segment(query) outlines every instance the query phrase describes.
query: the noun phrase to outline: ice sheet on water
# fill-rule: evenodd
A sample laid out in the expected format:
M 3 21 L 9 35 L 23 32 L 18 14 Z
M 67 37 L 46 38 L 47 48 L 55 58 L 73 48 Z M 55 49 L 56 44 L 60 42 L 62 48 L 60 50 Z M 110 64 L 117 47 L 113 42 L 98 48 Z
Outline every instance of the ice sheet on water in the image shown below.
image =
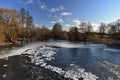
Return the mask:
M 7 67 L 9 65 L 5 64 L 4 63 L 3 67 Z
M 8 75 L 5 74 L 3 74 L 3 78 L 4 78 Z
M 9 51 L 9 54 L 4 54 L 0 55 L 0 59 L 2 59 L 7 58 L 11 56 L 25 54 L 27 51 L 27 55 L 28 54 L 34 53 L 32 52 L 33 48 L 34 48 L 42 46 L 46 47 L 44 46 L 54 46 L 58 47 L 71 48 L 85 48 L 98 47 L 103 47 L 103 45 L 89 44 L 82 44 L 76 43 L 62 42 L 41 42 L 39 43 L 35 43 L 27 45 L 21 48 L 19 48 Z M 28 51 L 29 51 L 29 52 L 28 53 Z
M 75 65 L 74 64 L 69 66 L 71 67 L 72 66 L 72 68 L 67 70 L 63 70 L 62 68 L 50 65 L 48 65 L 46 61 L 50 61 L 54 59 L 54 57 L 53 56 L 60 50 L 57 48 L 43 47 L 45 48 L 40 48 L 34 49 L 35 51 L 33 52 L 36 52 L 33 57 L 32 60 L 33 64 L 34 62 L 35 64 L 40 66 L 46 69 L 48 69 L 61 75 L 65 77 L 66 78 L 72 79 L 75 80 L 80 80 L 78 79 L 83 78 L 85 80 L 95 80 L 99 78 L 97 77 L 93 74 L 91 72 L 87 72 L 83 69 L 79 68 Z
M 102 48 L 106 46 L 102 44 L 88 44 L 76 43 L 68 43 L 64 42 L 66 43 L 62 42 L 58 42 L 60 43 L 48 44 L 48 46 L 51 46 L 59 47 L 68 48 L 93 48 L 91 47 Z
M 33 64 L 38 65 L 46 69 L 48 69 L 59 74 L 60 75 L 64 76 L 66 78 L 75 80 L 79 80 L 79 78 L 83 78 L 85 80 L 95 80 L 99 78 L 90 72 L 87 72 L 83 69 L 80 68 L 75 65 L 74 64 L 70 66 L 72 68 L 65 70 L 62 69 L 62 68 L 50 65 L 47 64 L 47 61 L 51 61 L 51 60 L 55 59 L 54 56 L 59 50 L 58 48 L 54 48 L 42 46 L 42 48 L 40 45 L 36 44 L 33 45 L 28 45 L 18 49 L 12 51 L 8 54 L 0 55 L 0 59 L 3 58 L 1 59 L 11 56 L 25 54 L 31 54 L 31 56 L 29 56 L 31 59 L 32 63 L 35 63 Z
M 8 59 L 8 57 L 18 55 L 25 54 L 26 51 L 27 53 L 27 54 L 31 54 L 31 52 L 32 50 L 30 49 L 33 49 L 35 47 L 41 46 L 37 44 L 28 44 L 30 45 L 23 46 L 23 47 L 12 50 L 9 51 L 9 53 L 7 53 L 0 55 L 0 59 Z M 30 52 L 28 53 L 29 50 Z
M 108 48 L 103 49 L 106 51 L 113 52 L 120 52 L 120 49 Z
M 108 80 L 120 80 L 120 69 L 119 71 L 120 67 L 118 64 L 115 64 L 108 61 L 104 61 L 102 62 L 98 62 L 99 64 L 109 71 L 115 75 L 116 75 L 117 79 L 115 79 L 110 76 L 109 75 Z

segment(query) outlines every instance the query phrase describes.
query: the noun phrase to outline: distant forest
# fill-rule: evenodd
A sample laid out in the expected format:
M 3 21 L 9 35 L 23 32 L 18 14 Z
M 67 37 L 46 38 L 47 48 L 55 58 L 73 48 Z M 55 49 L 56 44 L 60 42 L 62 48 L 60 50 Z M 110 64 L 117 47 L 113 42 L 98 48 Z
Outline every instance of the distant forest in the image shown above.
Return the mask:
M 118 20 L 118 23 L 113 24 L 109 24 L 101 23 L 97 32 L 94 31 L 92 26 L 91 23 L 86 23 L 87 25 L 84 29 L 84 27 L 79 28 L 75 26 L 70 26 L 72 27 L 68 30 L 70 31 L 65 31 L 62 29 L 62 25 L 60 23 L 56 23 L 54 24 L 52 29 L 51 30 L 49 29 L 45 26 L 40 27 L 36 27 L 33 22 L 33 19 L 29 12 L 30 11 L 27 11 L 23 8 L 20 9 L 20 11 L 17 11 L 13 9 L 0 8 L 0 42 L 12 42 L 14 44 L 18 42 L 24 43 L 22 42 L 38 41 L 51 40 L 49 39 L 58 40 L 63 40 L 80 41 L 91 41 L 99 43 L 114 44 L 120 44 L 120 20 Z M 84 22 L 83 24 L 85 24 Z M 81 25 L 82 27 L 82 24 Z

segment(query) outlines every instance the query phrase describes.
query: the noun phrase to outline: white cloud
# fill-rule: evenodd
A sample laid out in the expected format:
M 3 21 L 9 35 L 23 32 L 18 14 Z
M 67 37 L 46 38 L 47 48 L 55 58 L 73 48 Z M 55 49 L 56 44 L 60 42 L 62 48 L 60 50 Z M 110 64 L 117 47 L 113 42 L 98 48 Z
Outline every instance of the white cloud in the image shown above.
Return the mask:
M 49 14 L 48 16 L 52 18 L 59 19 L 63 18 L 62 17 L 62 16 L 55 14 Z
M 76 20 L 78 19 L 72 21 L 77 25 L 75 26 L 79 26 L 80 25 L 82 21 L 80 20 Z
M 56 12 L 64 10 L 64 6 L 62 5 L 58 6 L 60 7 L 55 8 L 51 8 L 50 12 L 51 11 L 52 12 Z
M 76 23 L 79 23 L 81 21 L 79 20 L 72 20 Z
M 30 4 L 34 3 L 34 0 L 27 0 L 26 3 L 26 4 Z
M 72 12 L 65 12 L 61 13 L 61 16 L 65 16 L 72 15 Z
M 55 21 L 51 21 L 52 24 L 55 24 L 57 22 Z
M 58 19 L 57 21 L 53 21 L 50 23 L 54 24 L 58 22 L 61 23 L 65 22 L 62 20 L 64 19 Z
M 64 10 L 64 6 L 62 5 L 60 5 L 59 8 L 60 10 Z
M 87 24 L 89 23 L 83 20 L 81 20 L 75 19 L 77 20 L 73 20 L 73 21 L 78 28 L 82 22 Z M 95 31 L 95 33 L 98 29 L 100 24 L 92 23 L 91 24 L 92 28 L 93 26 L 93 31 Z
M 101 24 L 91 23 L 92 26 L 94 31 L 96 32 L 98 29 L 100 25 Z
M 51 12 L 55 12 L 59 10 L 55 8 L 53 8 L 52 7 Z
M 35 0 L 19 0 L 18 2 L 21 4 L 31 4 L 35 3 Z
M 37 24 L 35 24 L 35 27 L 41 27 Z
M 74 27 L 74 25 L 70 24 L 64 24 L 64 30 L 69 31 L 70 27 Z
M 44 4 L 39 7 L 43 10 L 47 10 L 47 6 Z
M 68 24 L 64 24 L 65 27 L 73 27 L 75 25 Z
M 62 23 L 63 21 L 64 23 L 63 19 L 59 19 L 58 22 Z

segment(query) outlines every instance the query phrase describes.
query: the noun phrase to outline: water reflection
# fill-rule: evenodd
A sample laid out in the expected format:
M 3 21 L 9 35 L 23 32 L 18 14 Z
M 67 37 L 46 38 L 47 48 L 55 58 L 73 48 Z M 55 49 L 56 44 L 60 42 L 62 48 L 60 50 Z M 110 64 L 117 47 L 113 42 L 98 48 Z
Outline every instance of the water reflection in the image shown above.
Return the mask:
M 89 47 L 87 47 L 88 45 L 84 48 L 79 47 L 77 48 L 61 48 L 60 54 L 57 56 L 56 57 L 58 58 L 54 58 L 56 59 L 52 62 L 54 63 L 55 61 L 58 62 L 58 63 L 55 63 L 58 65 L 62 67 L 60 64 L 59 65 L 59 60 L 61 63 L 62 64 L 67 65 L 64 67 L 63 68 L 69 67 L 70 64 L 74 64 L 82 68 L 83 68 L 88 71 L 92 72 L 93 74 L 97 74 L 98 77 L 99 75 L 100 80 L 118 80 L 120 79 L 119 75 L 120 77 L 120 54 L 119 49 L 114 49 L 117 51 L 107 51 L 104 49 L 112 49 L 110 48 L 109 47 L 104 45 L 102 46 L 93 46 L 89 45 Z M 117 64 L 117 69 L 114 67 L 108 67 L 110 66 L 112 65 L 116 66 Z M 107 61 L 107 63 L 103 63 L 106 61 Z M 109 62 L 109 66 L 108 64 Z

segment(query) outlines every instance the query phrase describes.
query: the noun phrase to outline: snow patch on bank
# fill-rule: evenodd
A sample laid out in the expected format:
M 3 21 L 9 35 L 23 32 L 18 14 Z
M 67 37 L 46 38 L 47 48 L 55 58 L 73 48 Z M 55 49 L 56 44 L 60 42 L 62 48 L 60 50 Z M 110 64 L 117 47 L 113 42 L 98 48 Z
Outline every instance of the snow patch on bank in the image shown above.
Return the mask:
M 36 44 L 31 44 L 24 46 L 20 48 L 17 48 L 13 50 L 11 50 L 7 53 L 3 54 L 0 55 L 0 59 L 8 59 L 8 57 L 18 55 L 24 54 L 27 50 L 31 49 L 32 51 L 32 49 L 37 47 L 40 46 L 40 44 L 39 46 L 36 42 Z M 27 54 L 29 54 L 28 51 Z

